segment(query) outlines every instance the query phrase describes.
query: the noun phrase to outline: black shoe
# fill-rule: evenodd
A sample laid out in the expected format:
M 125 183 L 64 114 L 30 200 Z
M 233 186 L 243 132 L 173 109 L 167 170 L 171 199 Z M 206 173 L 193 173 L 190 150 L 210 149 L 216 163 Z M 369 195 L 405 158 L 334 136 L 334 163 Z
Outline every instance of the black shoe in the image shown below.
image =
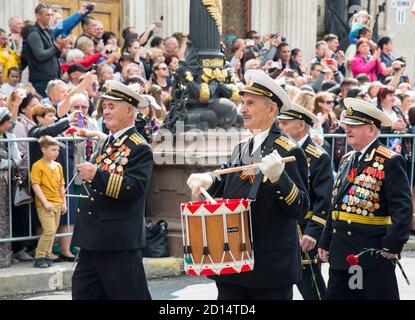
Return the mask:
M 77 256 L 74 256 L 72 257 L 61 254 L 60 253 L 60 257 L 63 261 L 70 262 L 74 262 L 76 257 Z
M 62 262 L 64 261 L 59 255 L 58 257 L 54 259 L 50 259 L 49 257 L 46 257 L 47 263 L 50 265 L 48 266 L 53 266 L 54 264 L 55 263 Z
M 34 260 L 33 266 L 37 268 L 46 268 L 50 266 L 48 262 L 47 258 L 38 258 Z

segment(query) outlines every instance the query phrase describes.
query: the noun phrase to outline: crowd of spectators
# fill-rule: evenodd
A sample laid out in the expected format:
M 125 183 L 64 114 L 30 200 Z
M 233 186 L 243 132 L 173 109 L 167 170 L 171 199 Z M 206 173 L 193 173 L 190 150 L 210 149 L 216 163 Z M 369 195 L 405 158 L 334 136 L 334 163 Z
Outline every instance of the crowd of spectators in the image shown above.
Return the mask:
M 139 110 L 139 121 L 149 142 L 156 133 L 169 111 L 174 74 L 185 55 L 188 39 L 188 33 L 177 33 L 164 39 L 154 35 L 155 29 L 164 27 L 162 21 L 152 22 L 142 34 L 133 27 L 124 28 L 121 39 L 115 33 L 104 29 L 102 22 L 95 18 L 90 6 L 85 6 L 79 11 L 64 19 L 47 4 L 40 4 L 35 8 L 35 21 L 24 21 L 19 17 L 12 17 L 9 22 L 10 35 L 0 28 L 0 117 L 0 138 L 55 137 L 64 136 L 67 128 L 76 127 L 80 136 L 105 138 L 108 132 L 98 102 L 105 80 L 113 79 L 124 83 L 145 96 L 149 103 Z M 342 99 L 349 97 L 363 99 L 375 105 L 389 116 L 393 123 L 392 128 L 384 128 L 383 133 L 415 133 L 415 92 L 405 72 L 405 57 L 393 57 L 394 43 L 392 38 L 385 36 L 373 42 L 369 15 L 363 11 L 357 14 L 349 36 L 350 44 L 346 51 L 339 50 L 339 38 L 334 34 L 329 34 L 315 43 L 315 58 L 306 62 L 301 48 L 291 48 L 289 39 L 278 33 L 261 35 L 255 31 L 248 32 L 244 39 L 230 35 L 224 36 L 223 47 L 237 86 L 244 86 L 243 74 L 250 69 L 262 70 L 273 78 L 283 83 L 293 101 L 316 114 L 320 121 L 314 125 L 313 139 L 328 150 L 336 166 L 347 147 L 342 139 L 325 139 L 323 134 L 344 133 L 340 121 L 346 112 Z M 56 160 L 62 165 L 65 176 L 72 180 L 78 163 L 88 160 L 95 146 L 93 142 L 69 143 L 60 145 L 60 154 Z M 36 143 L 19 142 L 6 144 L 2 143 L 1 150 L 8 150 L 9 155 L 26 175 L 30 171 L 31 165 L 41 158 L 41 151 Z M 27 216 L 28 206 L 12 207 L 13 237 L 29 235 Z M 409 164 L 413 162 L 411 139 L 396 138 L 388 141 L 388 147 L 404 155 Z M 59 232 L 70 233 L 74 223 L 77 200 L 72 197 L 68 203 L 68 214 L 62 216 Z M 70 247 L 70 238 L 62 237 L 53 251 L 68 260 L 73 260 L 78 249 Z M 29 260 L 30 247 L 21 242 L 13 242 L 14 259 Z M 80 194 L 83 182 L 76 180 L 69 190 L 70 194 Z M 8 169 L 7 155 L 0 153 L 0 171 Z M 4 245 L 0 244 L 0 261 L 11 260 Z M 79 23 L 82 27 L 82 34 L 77 38 L 70 33 Z M 39 227 L 36 214 L 32 214 L 32 227 Z M 0 238 L 10 236 L 0 228 Z M 0 193 L 6 193 L 7 189 L 1 188 Z

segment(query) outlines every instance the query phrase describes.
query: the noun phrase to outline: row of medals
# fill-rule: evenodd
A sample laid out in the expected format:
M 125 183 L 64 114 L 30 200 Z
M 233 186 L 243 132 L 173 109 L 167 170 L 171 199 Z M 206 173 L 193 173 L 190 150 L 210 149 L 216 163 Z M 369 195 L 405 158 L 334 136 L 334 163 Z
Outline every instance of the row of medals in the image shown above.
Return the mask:
M 101 170 L 121 174 L 123 174 L 124 168 L 123 168 L 128 162 L 128 157 L 131 151 L 126 145 L 122 145 L 120 148 L 116 149 L 111 147 L 111 146 L 106 148 L 104 153 L 97 157 L 96 162 Z
M 376 156 L 376 162 L 374 162 L 372 167 L 366 167 L 360 175 L 353 177 L 353 184 L 348 191 L 348 195 L 343 196 L 341 209 L 349 213 L 355 213 L 360 215 L 373 217 L 374 216 L 373 212 L 381 207 L 379 203 L 380 199 L 378 191 L 379 191 L 383 183 L 384 175 L 384 159 Z M 340 178 L 336 182 L 336 188 L 333 192 L 334 198 L 337 194 L 337 187 L 340 182 Z

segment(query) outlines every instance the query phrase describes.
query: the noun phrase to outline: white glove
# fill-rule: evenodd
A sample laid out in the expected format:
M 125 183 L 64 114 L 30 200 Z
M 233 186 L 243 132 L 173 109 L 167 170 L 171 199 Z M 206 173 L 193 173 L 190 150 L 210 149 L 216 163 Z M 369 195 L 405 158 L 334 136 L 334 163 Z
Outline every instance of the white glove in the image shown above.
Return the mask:
M 285 166 L 285 163 L 281 162 L 281 158 L 282 159 L 277 150 L 274 150 L 272 153 L 264 157 L 261 162 L 260 169 L 264 176 L 268 178 L 272 184 L 278 182 L 283 171 Z
M 213 180 L 210 174 L 206 173 L 198 173 L 196 174 L 191 174 L 187 181 L 187 184 L 192 191 L 192 194 L 196 196 L 200 194 L 200 190 L 199 192 L 200 187 L 202 187 L 208 190 L 213 183 Z

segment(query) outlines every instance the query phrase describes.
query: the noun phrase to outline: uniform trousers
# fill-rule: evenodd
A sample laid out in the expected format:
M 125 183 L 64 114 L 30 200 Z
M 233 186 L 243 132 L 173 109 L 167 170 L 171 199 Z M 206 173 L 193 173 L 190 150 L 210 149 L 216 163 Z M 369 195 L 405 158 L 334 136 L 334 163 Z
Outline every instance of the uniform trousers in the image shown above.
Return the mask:
M 216 285 L 218 290 L 218 300 L 293 300 L 293 286 L 277 288 L 257 289 L 249 288 L 237 285 L 219 282 L 216 281 Z
M 76 267 L 72 280 L 72 299 L 77 300 L 151 300 L 142 260 L 142 250 L 138 249 L 122 251 L 97 251 L 81 249 L 79 253 L 79 261 Z
M 347 270 L 335 270 L 329 269 L 329 278 L 326 299 L 329 300 L 399 300 L 399 291 L 395 271 L 395 267 L 391 265 L 391 267 L 368 270 L 364 270 L 363 273 L 362 289 L 351 289 L 349 285 L 349 278 L 357 275 L 355 273 L 349 274 Z
M 302 271 L 302 278 L 298 284 L 297 282 L 297 287 L 302 296 L 304 300 L 320 300 L 314 282 L 312 278 L 312 273 L 309 265 L 305 265 L 305 267 Z M 312 264 L 313 271 L 315 276 L 316 280 L 317 287 L 319 291 L 321 299 L 324 300 L 326 295 L 326 285 L 324 281 L 323 277 L 321 273 L 321 264 L 319 263 L 317 264 Z

